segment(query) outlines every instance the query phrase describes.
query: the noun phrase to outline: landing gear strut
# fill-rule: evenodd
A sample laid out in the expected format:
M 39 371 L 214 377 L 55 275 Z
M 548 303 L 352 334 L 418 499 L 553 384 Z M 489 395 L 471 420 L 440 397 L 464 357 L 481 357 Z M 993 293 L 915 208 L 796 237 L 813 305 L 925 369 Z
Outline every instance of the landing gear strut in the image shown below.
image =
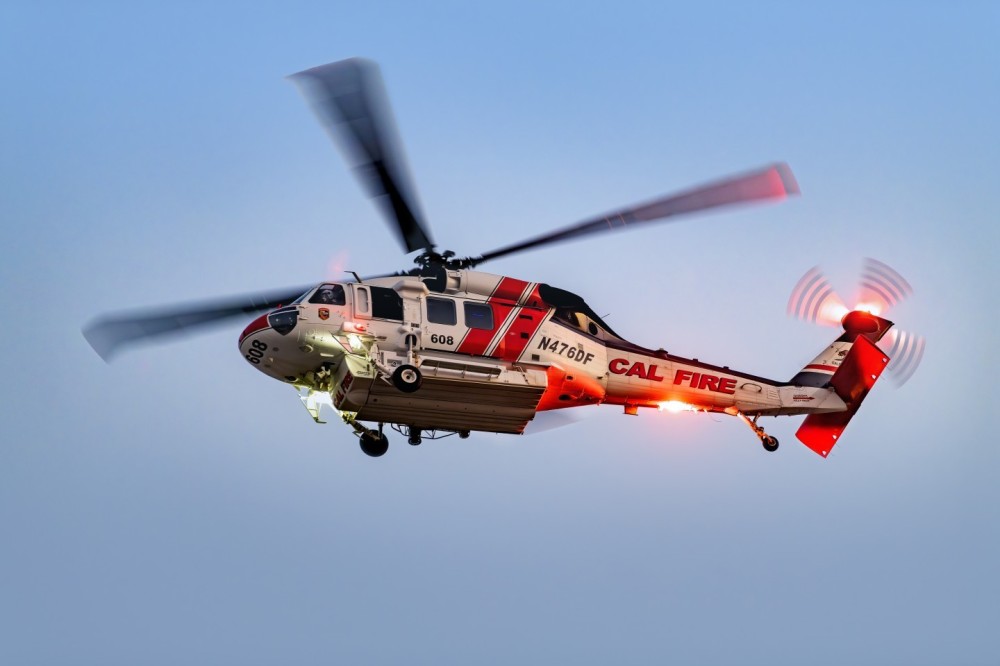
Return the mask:
M 761 441 L 763 448 L 769 452 L 775 452 L 779 447 L 779 440 L 771 435 L 768 435 L 762 427 L 757 425 L 759 415 L 755 415 L 752 420 L 740 411 L 736 415 L 743 420 L 754 432 Z
M 417 343 L 417 339 L 415 335 L 411 334 L 406 336 L 406 345 L 407 351 L 406 358 L 406 362 L 398 367 L 392 372 L 391 379 L 394 386 L 403 393 L 412 393 L 416 391 L 420 388 L 422 381 L 422 374 L 417 365 L 415 350 Z M 411 439 L 410 444 L 420 443 L 419 441 L 415 442 Z

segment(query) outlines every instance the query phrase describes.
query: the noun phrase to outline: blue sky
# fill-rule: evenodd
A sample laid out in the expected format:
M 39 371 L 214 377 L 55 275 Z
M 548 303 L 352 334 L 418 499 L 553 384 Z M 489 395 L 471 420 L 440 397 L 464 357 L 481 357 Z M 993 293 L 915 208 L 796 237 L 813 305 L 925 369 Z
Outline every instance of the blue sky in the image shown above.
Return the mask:
M 0 662 L 21 664 L 332 663 L 997 663 L 997 437 L 989 413 L 995 355 L 1000 78 L 996 47 L 1000 16 L 994 3 L 685 4 L 645 3 L 254 3 L 97 3 L 7 3 L 0 8 L 0 242 L 5 355 L 0 356 L 5 421 L 0 454 Z M 916 292 L 891 318 L 929 341 L 922 367 L 901 390 L 881 381 L 827 461 L 794 441 L 797 418 L 767 423 L 783 446 L 770 456 L 736 419 L 596 410 L 580 424 L 521 438 L 480 434 L 411 448 L 398 437 L 386 458 L 368 460 L 344 427 L 313 425 L 291 390 L 252 371 L 235 350 L 240 324 L 102 364 L 78 331 L 100 312 L 320 281 L 338 264 L 365 273 L 407 266 L 394 241 L 286 75 L 355 54 L 380 62 L 425 211 L 440 246 L 471 254 L 636 201 L 780 159 L 790 163 L 803 190 L 801 198 L 501 259 L 488 269 L 580 292 L 619 332 L 635 342 L 781 379 L 790 377 L 833 337 L 830 331 L 785 318 L 785 302 L 798 277 L 817 263 L 848 293 L 866 255 L 901 271 Z

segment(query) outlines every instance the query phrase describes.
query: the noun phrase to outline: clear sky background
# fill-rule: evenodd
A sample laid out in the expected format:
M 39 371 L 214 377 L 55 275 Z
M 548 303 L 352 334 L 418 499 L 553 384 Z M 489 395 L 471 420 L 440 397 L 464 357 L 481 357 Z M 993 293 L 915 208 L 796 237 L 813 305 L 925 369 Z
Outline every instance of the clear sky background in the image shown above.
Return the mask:
M 0 7 L 0 265 L 4 354 L 0 355 L 0 664 L 660 663 L 751 664 L 998 664 L 1000 619 L 998 441 L 995 423 L 1000 69 L 997 3 L 388 3 L 5 2 Z M 410 447 L 398 436 L 384 459 L 367 459 L 343 425 L 315 426 L 290 389 L 255 372 L 235 350 L 241 323 L 174 344 L 137 350 L 106 366 L 80 336 L 80 326 L 101 312 L 317 282 L 341 267 L 372 273 L 408 264 L 296 89 L 284 75 L 357 54 L 380 62 L 425 210 L 441 247 L 472 254 L 613 208 L 780 159 L 792 165 L 802 197 L 495 261 L 488 270 L 561 286 L 583 295 L 620 333 L 638 343 L 780 379 L 789 378 L 836 334 L 785 317 L 787 295 L 803 272 L 818 263 L 849 293 L 865 255 L 890 263 L 912 283 L 916 293 L 891 318 L 928 339 L 923 366 L 903 389 L 881 381 L 828 460 L 793 439 L 799 419 L 767 420 L 782 449 L 768 455 L 746 427 L 733 418 L 596 409 L 580 424 L 525 437 L 478 434 Z

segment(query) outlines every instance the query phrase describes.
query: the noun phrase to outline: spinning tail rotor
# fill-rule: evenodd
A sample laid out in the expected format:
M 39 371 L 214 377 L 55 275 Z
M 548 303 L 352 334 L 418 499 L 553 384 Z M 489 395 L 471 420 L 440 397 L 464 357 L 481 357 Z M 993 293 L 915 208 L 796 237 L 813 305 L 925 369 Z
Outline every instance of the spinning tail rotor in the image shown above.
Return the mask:
M 860 311 L 883 317 L 913 293 L 912 287 L 901 275 L 885 263 L 866 257 L 856 294 L 849 304 L 833 288 L 818 267 L 811 268 L 799 281 L 793 290 L 788 302 L 787 311 L 789 315 L 808 322 L 826 326 L 839 327 L 850 312 Z M 887 368 L 896 386 L 903 386 L 915 372 L 923 356 L 925 341 L 923 337 L 910 332 L 894 328 L 879 342 L 879 346 L 891 360 Z

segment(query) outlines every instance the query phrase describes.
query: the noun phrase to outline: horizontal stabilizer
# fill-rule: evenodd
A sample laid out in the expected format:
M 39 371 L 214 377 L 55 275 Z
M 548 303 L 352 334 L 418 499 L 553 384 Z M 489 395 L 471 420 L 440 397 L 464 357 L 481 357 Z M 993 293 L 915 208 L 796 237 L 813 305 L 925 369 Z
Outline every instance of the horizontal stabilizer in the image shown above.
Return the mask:
M 830 385 L 841 399 L 847 404 L 847 410 L 839 412 L 812 414 L 806 418 L 796 433 L 796 437 L 808 447 L 823 457 L 827 456 L 835 444 L 890 360 L 876 345 L 863 336 L 859 336 L 856 340 L 842 363 L 830 380 Z

